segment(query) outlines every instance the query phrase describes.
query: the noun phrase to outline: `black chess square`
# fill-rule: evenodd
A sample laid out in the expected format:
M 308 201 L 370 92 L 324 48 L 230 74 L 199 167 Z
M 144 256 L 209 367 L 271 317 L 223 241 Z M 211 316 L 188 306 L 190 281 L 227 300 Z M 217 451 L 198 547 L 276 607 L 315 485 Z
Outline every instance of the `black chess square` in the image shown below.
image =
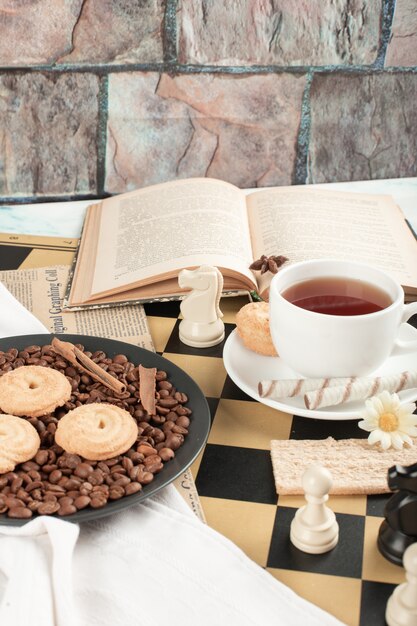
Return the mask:
M 235 446 L 228 446 L 208 444 L 204 452 L 196 481 L 196 486 L 200 496 L 204 496 L 267 504 L 276 504 L 277 498 L 271 465 L 270 452 L 266 450 L 243 448 Z
M 146 315 L 151 316 L 163 317 L 174 318 L 178 318 L 180 311 L 180 301 L 168 301 L 166 302 L 157 302 L 145 303 L 144 307 Z
M 11 270 L 18 269 L 32 251 L 33 249 L 32 247 L 22 246 L 16 246 L 0 245 L 0 266 L 2 270 Z
M 320 440 L 328 437 L 332 437 L 337 440 L 349 438 L 366 438 L 369 434 L 359 428 L 357 420 L 328 420 L 312 419 L 298 416 L 294 416 L 290 434 L 290 439 L 295 439 L 299 440 L 308 439 Z
M 225 337 L 223 341 L 217 345 L 205 348 L 189 346 L 181 341 L 179 337 L 179 327 L 181 320 L 177 320 L 164 350 L 166 353 L 184 354 L 196 356 L 205 356 L 222 358 L 224 343 L 234 328 L 234 324 L 225 324 Z
M 362 581 L 361 605 L 360 612 L 360 619 L 359 626 L 386 626 L 385 618 L 386 604 L 396 586 L 397 585 L 370 581 Z
M 267 564 L 269 567 L 356 578 L 361 578 L 363 551 L 364 524 L 365 518 L 359 515 L 341 514 L 336 514 L 339 527 L 339 541 L 334 549 L 324 554 L 308 554 L 296 548 L 290 541 L 290 526 L 297 509 L 288 507 L 280 507 L 278 500 L 278 505 Z
M 221 395 L 222 398 L 226 399 L 255 402 L 255 400 L 250 397 L 233 382 L 231 378 L 227 374 Z
M 385 506 L 387 502 L 393 494 L 389 492 L 388 494 L 374 495 L 369 495 L 367 498 L 367 506 L 366 515 L 380 517 L 384 517 L 384 512 Z

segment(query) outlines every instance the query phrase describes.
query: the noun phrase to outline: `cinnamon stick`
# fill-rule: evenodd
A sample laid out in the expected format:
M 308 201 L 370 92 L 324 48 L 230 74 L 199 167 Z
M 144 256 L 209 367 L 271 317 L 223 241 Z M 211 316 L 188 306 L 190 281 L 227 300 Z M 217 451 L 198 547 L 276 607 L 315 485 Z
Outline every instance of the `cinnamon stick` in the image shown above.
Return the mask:
M 120 394 L 126 392 L 126 385 L 121 382 L 116 378 L 111 375 L 104 370 L 97 364 L 74 345 L 70 342 L 66 342 L 54 337 L 51 345 L 55 352 L 63 357 L 80 370 L 86 373 L 94 379 L 113 391 Z
M 149 415 L 155 415 L 155 398 L 156 376 L 156 368 L 146 368 L 139 364 L 139 380 L 140 384 L 139 389 L 140 400 L 142 405 Z

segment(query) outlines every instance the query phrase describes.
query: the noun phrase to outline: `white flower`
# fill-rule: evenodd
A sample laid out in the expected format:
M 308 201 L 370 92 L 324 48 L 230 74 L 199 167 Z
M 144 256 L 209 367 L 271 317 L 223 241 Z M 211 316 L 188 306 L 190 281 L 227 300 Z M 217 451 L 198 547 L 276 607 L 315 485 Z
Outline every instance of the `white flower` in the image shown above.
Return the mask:
M 380 442 L 383 450 L 386 450 L 392 446 L 398 450 L 402 449 L 404 442 L 412 447 L 413 441 L 410 436 L 417 436 L 417 416 L 413 414 L 415 407 L 415 403 L 409 403 L 401 405 L 400 399 L 397 394 L 391 394 L 387 391 L 383 391 L 381 394 L 372 397 L 365 401 L 366 409 L 360 413 L 363 420 L 358 423 L 359 427 L 364 430 L 370 432 L 368 439 L 370 445 Z

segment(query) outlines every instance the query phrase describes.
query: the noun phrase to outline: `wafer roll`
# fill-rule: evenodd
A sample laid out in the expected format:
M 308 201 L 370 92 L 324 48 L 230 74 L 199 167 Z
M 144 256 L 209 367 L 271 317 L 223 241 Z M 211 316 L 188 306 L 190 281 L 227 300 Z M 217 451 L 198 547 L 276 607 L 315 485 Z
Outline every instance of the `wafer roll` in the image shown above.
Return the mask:
M 362 400 L 375 395 L 385 390 L 391 393 L 395 393 L 403 390 L 417 387 L 417 371 L 405 371 L 399 374 L 395 374 L 381 377 L 359 377 L 344 385 L 339 385 L 307 392 L 304 396 L 304 401 L 307 408 L 312 410 L 340 404 L 347 402 L 358 400 Z
M 354 381 L 355 377 L 349 378 L 320 378 L 298 379 L 266 380 L 258 382 L 258 392 L 261 397 L 276 399 L 299 396 L 311 391 L 325 389 L 330 386 L 342 385 L 346 385 Z

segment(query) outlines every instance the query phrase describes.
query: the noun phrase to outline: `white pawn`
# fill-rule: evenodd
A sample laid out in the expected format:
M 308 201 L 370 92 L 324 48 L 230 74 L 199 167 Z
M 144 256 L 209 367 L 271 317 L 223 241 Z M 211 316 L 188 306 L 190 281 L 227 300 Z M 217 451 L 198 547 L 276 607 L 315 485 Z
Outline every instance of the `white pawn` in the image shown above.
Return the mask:
M 302 478 L 302 484 L 307 504 L 296 511 L 290 530 L 290 541 L 299 549 L 310 554 L 319 554 L 327 552 L 337 545 L 339 534 L 339 527 L 334 512 L 324 504 L 328 499 L 328 494 L 333 483 L 331 473 L 324 467 L 317 463 L 309 466 L 305 471 Z
M 395 588 L 387 603 L 385 618 L 388 626 L 417 626 L 417 543 L 412 543 L 405 551 L 403 557 L 403 564 L 405 569 L 407 582 L 403 583 Z

